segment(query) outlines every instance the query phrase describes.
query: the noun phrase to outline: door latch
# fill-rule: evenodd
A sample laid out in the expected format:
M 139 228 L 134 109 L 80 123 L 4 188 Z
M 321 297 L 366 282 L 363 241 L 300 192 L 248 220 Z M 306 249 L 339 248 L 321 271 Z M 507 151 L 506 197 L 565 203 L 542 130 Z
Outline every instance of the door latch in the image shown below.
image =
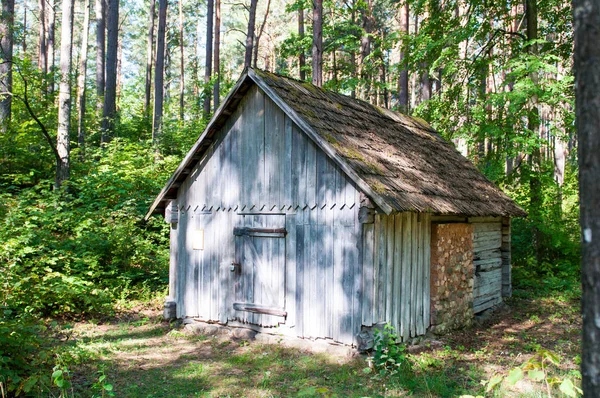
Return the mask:
M 241 268 L 241 264 L 240 263 L 232 262 L 230 267 L 230 271 L 233 272 L 235 272 Z

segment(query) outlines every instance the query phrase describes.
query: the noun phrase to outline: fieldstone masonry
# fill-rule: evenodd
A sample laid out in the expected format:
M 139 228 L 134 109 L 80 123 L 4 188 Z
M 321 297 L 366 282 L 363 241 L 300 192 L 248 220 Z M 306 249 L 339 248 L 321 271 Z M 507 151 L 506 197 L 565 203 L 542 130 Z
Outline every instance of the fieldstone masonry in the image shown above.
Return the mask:
M 431 249 L 431 274 L 430 278 L 431 310 L 431 331 L 436 334 L 442 334 L 454 329 L 462 328 L 471 325 L 473 318 L 473 292 L 474 276 L 473 253 L 473 224 L 461 223 L 449 223 L 447 224 L 432 224 Z

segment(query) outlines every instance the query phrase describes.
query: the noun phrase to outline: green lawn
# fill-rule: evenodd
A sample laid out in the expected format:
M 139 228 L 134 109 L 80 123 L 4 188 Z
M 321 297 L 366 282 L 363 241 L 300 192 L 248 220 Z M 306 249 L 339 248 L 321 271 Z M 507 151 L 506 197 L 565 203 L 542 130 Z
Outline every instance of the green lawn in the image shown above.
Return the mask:
M 106 323 L 85 322 L 68 325 L 64 328 L 62 361 L 68 363 L 73 387 L 69 394 L 76 396 L 101 396 L 98 380 L 103 371 L 106 377 L 103 382 L 111 384 L 114 395 L 120 397 L 285 397 L 289 396 L 324 397 L 374 397 L 387 396 L 454 397 L 465 395 L 485 395 L 485 387 L 481 383 L 497 374 L 506 375 L 511 369 L 526 362 L 542 348 L 553 350 L 561 356 L 560 365 L 550 367 L 549 376 L 569 377 L 578 382 L 578 360 L 580 323 L 578 302 L 557 296 L 532 299 L 516 298 L 509 302 L 510 308 L 498 312 L 487 324 L 440 338 L 437 343 L 422 352 L 408 355 L 410 361 L 391 377 L 369 369 L 366 356 L 347 357 L 324 353 L 311 353 L 277 344 L 266 345 L 255 341 L 248 342 L 232 340 L 228 337 L 193 336 L 185 334 L 178 325 L 161 322 L 159 310 L 149 311 Z M 545 383 L 522 380 L 515 386 L 503 385 L 486 396 L 515 396 L 536 397 L 547 396 Z M 552 396 L 561 396 L 555 385 Z

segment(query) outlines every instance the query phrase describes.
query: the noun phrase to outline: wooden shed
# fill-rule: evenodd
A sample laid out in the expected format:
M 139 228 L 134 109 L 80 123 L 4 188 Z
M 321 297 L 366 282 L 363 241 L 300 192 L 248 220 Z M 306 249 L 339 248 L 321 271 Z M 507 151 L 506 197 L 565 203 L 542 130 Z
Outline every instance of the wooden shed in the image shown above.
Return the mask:
M 171 226 L 170 299 L 176 304 L 176 316 L 306 338 L 320 338 L 351 345 L 361 345 L 372 328 L 389 322 L 405 340 L 424 334 L 429 330 L 440 331 L 470 324 L 474 314 L 499 304 L 511 291 L 510 256 L 510 217 L 526 213 L 424 122 L 302 82 L 254 69 L 247 69 L 154 202 L 145 218 L 162 212 Z

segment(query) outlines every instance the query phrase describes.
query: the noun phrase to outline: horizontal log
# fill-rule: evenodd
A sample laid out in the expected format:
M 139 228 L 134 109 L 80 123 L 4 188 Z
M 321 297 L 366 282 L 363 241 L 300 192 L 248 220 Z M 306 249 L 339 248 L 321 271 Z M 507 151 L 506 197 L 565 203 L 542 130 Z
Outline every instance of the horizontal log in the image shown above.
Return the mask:
M 473 256 L 474 261 L 480 260 L 496 258 L 501 258 L 503 254 L 501 250 L 499 249 L 493 249 L 489 250 L 480 250 L 474 251 Z
M 259 237 L 280 238 L 284 238 L 287 233 L 286 229 L 282 228 L 279 229 L 261 228 L 235 227 L 233 233 L 236 236 L 245 236 L 243 235 L 250 236 Z
M 287 312 L 283 309 L 264 306 L 259 304 L 245 303 L 233 303 L 233 309 L 239 311 L 244 311 L 254 313 L 270 315 L 282 317 L 287 317 Z
M 474 233 L 476 234 L 482 232 L 495 231 L 500 232 L 502 231 L 502 227 L 500 223 L 475 223 L 473 229 L 474 227 Z

